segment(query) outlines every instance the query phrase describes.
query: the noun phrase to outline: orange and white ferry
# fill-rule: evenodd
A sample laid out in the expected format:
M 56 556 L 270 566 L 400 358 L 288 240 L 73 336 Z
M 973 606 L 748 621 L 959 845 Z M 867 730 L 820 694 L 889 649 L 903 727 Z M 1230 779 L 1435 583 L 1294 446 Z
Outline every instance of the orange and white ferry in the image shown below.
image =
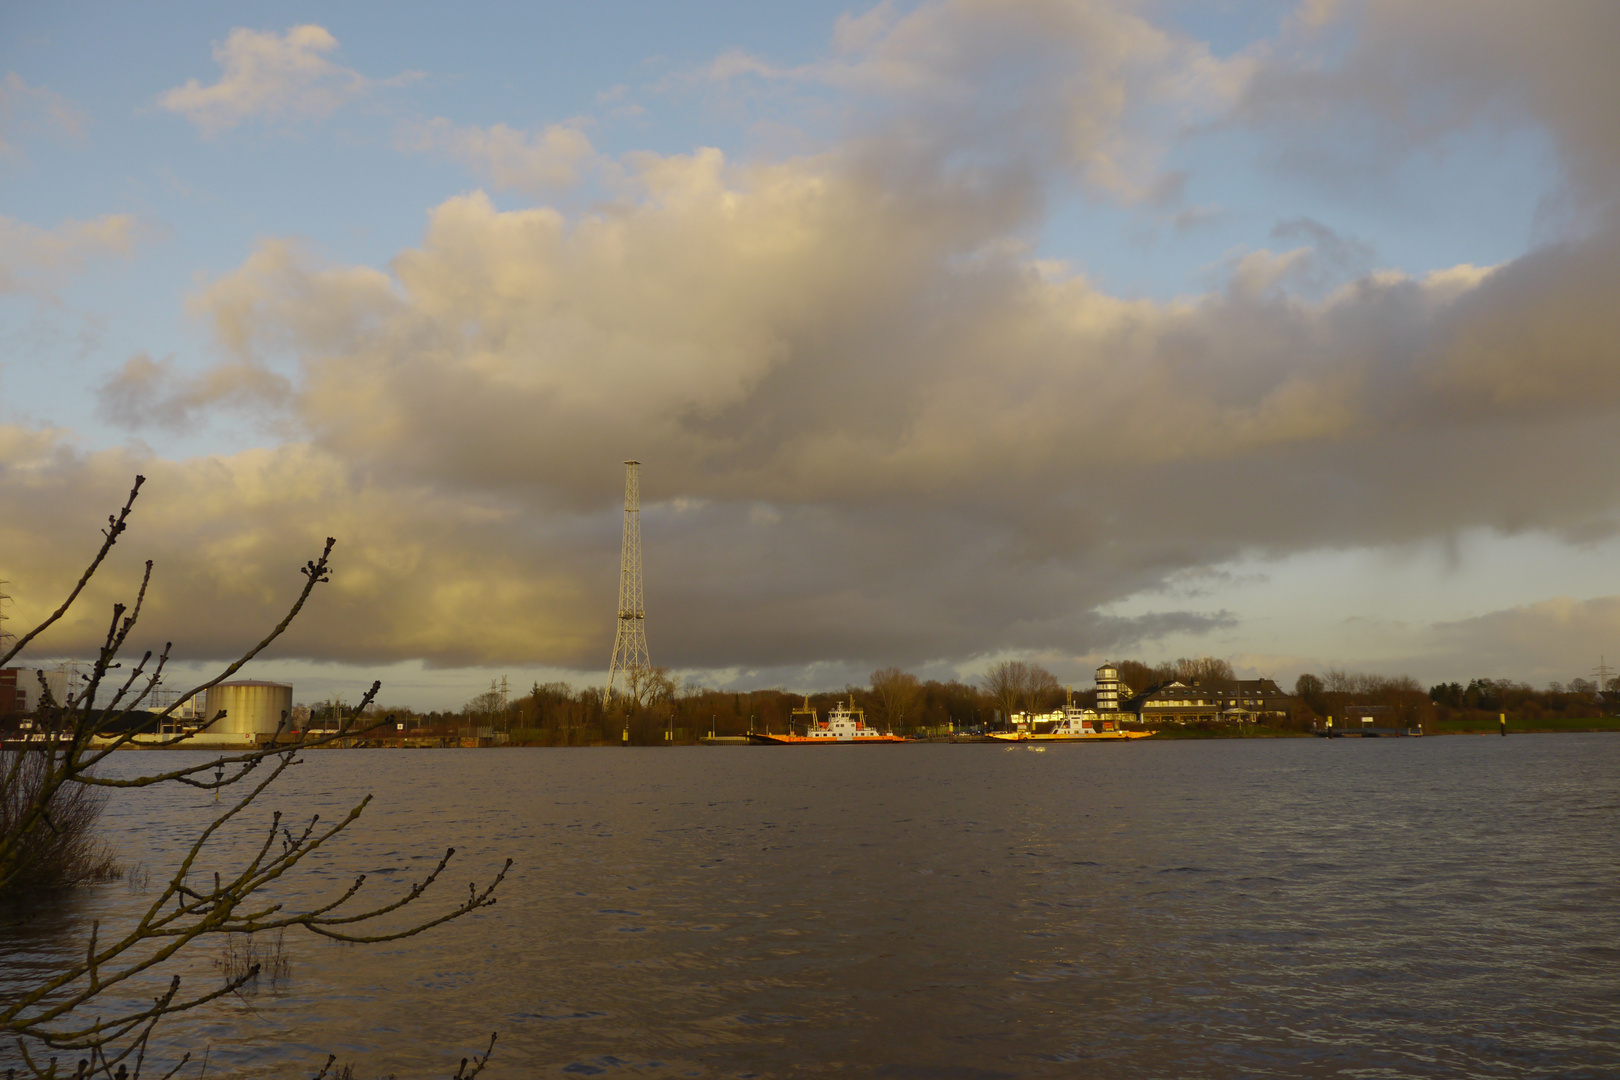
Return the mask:
M 1018 742 L 1031 741 L 1126 740 L 1150 737 L 1151 732 L 1124 731 L 1112 720 L 1101 720 L 1096 712 L 1071 705 L 1048 714 L 1029 714 L 1019 713 L 1012 716 L 1013 730 L 989 733 L 989 737 L 1001 741 Z
M 863 710 L 838 702 L 829 712 L 825 721 L 820 720 L 815 710 L 811 708 L 807 697 L 804 707 L 793 710 L 793 721 L 803 720 L 806 734 L 802 735 L 793 734 L 791 728 L 788 734 L 750 732 L 749 737 L 750 743 L 768 745 L 828 745 L 845 744 L 900 743 L 908 741 L 903 736 L 881 733 L 865 724 Z

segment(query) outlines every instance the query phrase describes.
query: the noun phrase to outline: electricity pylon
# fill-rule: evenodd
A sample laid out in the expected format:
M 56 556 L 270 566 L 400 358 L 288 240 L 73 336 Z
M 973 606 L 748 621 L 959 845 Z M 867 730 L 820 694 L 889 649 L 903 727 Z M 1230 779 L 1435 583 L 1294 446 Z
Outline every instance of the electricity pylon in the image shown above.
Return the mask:
M 1600 663 L 1593 673 L 1597 684 L 1597 690 L 1600 696 L 1606 690 L 1610 688 L 1610 684 L 1614 681 L 1614 669 L 1604 662 L 1604 658 L 1600 655 Z
M 609 672 L 607 696 L 611 699 L 621 678 L 638 669 L 646 670 L 651 666 L 645 632 L 642 567 L 641 535 L 639 515 L 639 461 L 626 461 L 626 480 L 617 631 Z

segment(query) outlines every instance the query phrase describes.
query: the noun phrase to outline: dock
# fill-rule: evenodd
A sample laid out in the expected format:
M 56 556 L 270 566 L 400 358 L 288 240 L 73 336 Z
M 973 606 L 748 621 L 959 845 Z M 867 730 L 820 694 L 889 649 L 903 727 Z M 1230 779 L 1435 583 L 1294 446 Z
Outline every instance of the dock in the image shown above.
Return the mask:
M 1397 737 L 1421 737 L 1423 733 L 1421 727 L 1382 727 L 1366 725 L 1360 726 L 1333 726 L 1313 725 L 1311 731 L 1314 736 L 1326 738 L 1364 738 Z

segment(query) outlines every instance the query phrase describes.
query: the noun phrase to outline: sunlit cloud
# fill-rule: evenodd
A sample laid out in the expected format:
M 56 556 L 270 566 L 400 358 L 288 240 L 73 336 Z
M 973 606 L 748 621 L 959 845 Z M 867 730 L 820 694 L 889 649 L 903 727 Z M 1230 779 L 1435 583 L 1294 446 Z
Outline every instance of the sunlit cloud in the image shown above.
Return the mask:
M 137 219 L 131 214 L 109 214 L 89 221 L 67 220 L 47 229 L 0 215 L 0 296 L 18 293 L 47 294 L 94 260 L 130 256 L 146 233 Z
M 489 127 L 457 126 L 442 117 L 402 128 L 396 141 L 401 151 L 438 154 L 456 161 L 488 180 L 497 190 L 517 190 L 540 196 L 572 188 L 598 156 L 589 139 L 578 125 L 555 124 L 533 134 L 498 123 Z
M 410 73 L 380 83 L 328 58 L 338 49 L 338 40 L 322 26 L 304 23 L 281 34 L 238 27 L 230 32 L 225 41 L 214 46 L 213 57 L 222 70 L 218 80 L 206 86 L 194 77 L 158 96 L 160 107 L 184 116 L 206 136 L 220 135 L 251 119 L 291 121 L 324 118 L 349 101 L 379 86 L 409 81 L 417 76 Z
M 43 86 L 31 85 L 15 72 L 8 72 L 0 82 L 0 155 L 17 151 L 14 141 L 20 132 L 31 130 L 42 119 L 48 127 L 76 139 L 83 137 L 87 119 L 83 109 L 66 97 Z

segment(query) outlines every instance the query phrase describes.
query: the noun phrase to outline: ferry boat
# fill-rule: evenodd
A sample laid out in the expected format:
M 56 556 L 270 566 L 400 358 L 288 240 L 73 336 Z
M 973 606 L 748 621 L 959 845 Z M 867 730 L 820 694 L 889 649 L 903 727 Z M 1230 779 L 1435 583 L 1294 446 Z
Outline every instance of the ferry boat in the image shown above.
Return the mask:
M 806 697 L 804 706 L 793 711 L 792 718 L 795 723 L 803 720 L 805 735 L 792 734 L 792 724 L 787 734 L 750 732 L 749 739 L 751 743 L 763 745 L 834 745 L 838 744 L 899 743 L 908 741 L 903 736 L 881 733 L 865 724 L 864 711 L 840 701 L 829 711 L 826 719 L 821 721 Z
M 1120 730 L 1114 720 L 1101 720 L 1095 711 L 1071 705 L 1048 714 L 1013 714 L 1013 730 L 989 733 L 989 738 L 1007 742 L 1043 741 L 1097 741 L 1126 740 L 1149 737 L 1151 732 L 1136 732 Z

